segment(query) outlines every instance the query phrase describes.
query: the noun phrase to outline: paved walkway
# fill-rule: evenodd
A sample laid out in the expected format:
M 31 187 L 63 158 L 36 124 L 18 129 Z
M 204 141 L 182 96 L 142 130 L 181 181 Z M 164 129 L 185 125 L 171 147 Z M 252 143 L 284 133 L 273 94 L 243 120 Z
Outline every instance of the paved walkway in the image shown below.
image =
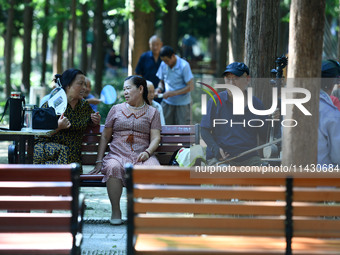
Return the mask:
M 127 227 L 126 224 L 118 226 L 113 226 L 109 224 L 109 219 L 111 214 L 110 203 L 107 195 L 106 188 L 100 187 L 82 187 L 80 191 L 85 194 L 85 199 L 86 209 L 85 211 L 83 233 L 84 237 L 82 245 L 82 255 L 122 255 L 126 254 L 126 231 Z M 0 164 L 8 164 L 7 155 L 8 145 L 12 142 L 0 142 Z M 126 190 L 124 187 L 121 202 L 122 217 L 127 219 L 127 207 Z M 84 167 L 84 173 L 92 169 Z

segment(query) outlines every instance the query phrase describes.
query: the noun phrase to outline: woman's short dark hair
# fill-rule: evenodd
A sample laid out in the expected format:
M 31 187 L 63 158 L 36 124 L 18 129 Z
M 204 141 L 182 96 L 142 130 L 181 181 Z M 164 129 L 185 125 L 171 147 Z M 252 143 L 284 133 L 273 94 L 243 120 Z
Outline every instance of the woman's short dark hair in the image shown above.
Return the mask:
M 175 55 L 173 48 L 169 46 L 163 46 L 160 51 L 160 57 L 168 57 L 170 58 L 174 53 Z
M 53 80 L 57 85 L 58 87 L 61 86 L 66 92 L 66 87 L 71 85 L 72 83 L 75 79 L 78 74 L 80 74 L 84 75 L 84 73 L 80 70 L 72 68 L 66 70 L 60 75 L 61 74 L 56 74 Z
M 143 88 L 143 99 L 149 106 L 150 104 L 150 103 L 148 99 L 148 92 L 146 80 L 142 77 L 137 75 L 131 75 L 133 76 L 128 76 L 125 80 L 125 81 L 130 80 L 132 80 L 132 82 L 138 89 L 141 85 Z

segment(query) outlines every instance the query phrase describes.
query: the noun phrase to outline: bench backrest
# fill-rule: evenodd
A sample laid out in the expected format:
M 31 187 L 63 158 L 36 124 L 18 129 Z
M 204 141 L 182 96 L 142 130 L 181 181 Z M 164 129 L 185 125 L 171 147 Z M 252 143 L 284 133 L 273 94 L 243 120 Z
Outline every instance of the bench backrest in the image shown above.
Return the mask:
M 199 144 L 199 125 L 166 125 L 162 126 L 161 135 L 161 141 L 159 146 L 155 153 L 157 157 L 161 164 L 169 164 L 169 162 L 173 153 L 183 147 L 190 147 L 191 144 Z M 94 165 L 97 157 L 98 146 L 100 141 L 101 134 L 104 129 L 104 124 L 96 127 L 90 128 L 86 131 L 83 137 L 82 152 L 82 165 Z M 107 147 L 107 153 L 110 148 Z
M 312 178 L 314 179 L 265 177 L 259 173 L 242 177 L 236 173 L 227 173 L 228 178 L 222 178 L 207 174 L 195 179 L 192 174 L 193 169 L 167 166 L 152 167 L 136 166 L 127 169 L 128 215 L 128 250 L 131 252 L 134 235 L 145 234 L 206 235 L 240 235 L 249 236 L 286 237 L 288 251 L 291 247 L 291 237 L 340 237 L 340 220 L 334 221 L 335 217 L 340 217 L 340 206 L 336 203 L 340 201 L 340 179 L 332 179 Z M 319 188 L 319 186 L 332 186 L 330 187 Z
M 82 207 L 78 205 L 83 203 L 83 197 L 79 198 L 79 175 L 80 171 L 79 164 L 61 165 L 6 165 L 2 164 L 0 167 L 0 210 L 7 210 L 7 212 L 0 213 L 0 231 L 5 233 L 10 232 L 66 232 L 71 233 L 75 237 L 78 231 L 81 227 L 78 216 L 82 217 L 83 212 Z M 50 211 L 61 210 L 64 212 L 55 213 Z

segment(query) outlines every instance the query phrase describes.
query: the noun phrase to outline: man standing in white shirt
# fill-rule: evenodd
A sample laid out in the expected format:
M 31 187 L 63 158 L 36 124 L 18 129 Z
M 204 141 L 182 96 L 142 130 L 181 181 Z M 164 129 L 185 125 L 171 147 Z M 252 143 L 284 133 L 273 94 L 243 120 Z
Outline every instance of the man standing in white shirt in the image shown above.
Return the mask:
M 156 74 L 160 80 L 158 87 L 155 91 L 155 95 L 163 93 L 163 99 L 161 104 L 163 108 L 166 125 L 189 125 L 191 113 L 190 109 L 191 97 L 190 93 L 194 88 L 194 80 L 189 63 L 175 54 L 173 49 L 169 46 L 163 46 L 160 52 L 160 55 L 162 62 Z

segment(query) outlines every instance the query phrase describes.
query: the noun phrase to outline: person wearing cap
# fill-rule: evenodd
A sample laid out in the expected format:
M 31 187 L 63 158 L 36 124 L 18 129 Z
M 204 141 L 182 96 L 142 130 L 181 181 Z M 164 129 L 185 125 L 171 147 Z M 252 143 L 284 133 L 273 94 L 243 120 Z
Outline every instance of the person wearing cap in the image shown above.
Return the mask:
M 322 76 L 319 104 L 319 117 L 318 140 L 318 156 L 317 163 L 323 165 L 340 165 L 340 134 L 339 130 L 340 124 L 340 112 L 334 105 L 330 97 L 332 91 L 334 86 L 338 81 L 337 81 L 340 74 L 340 64 L 336 61 L 332 60 L 322 61 L 321 78 Z
M 218 162 L 238 155 L 257 146 L 257 139 L 259 135 L 262 140 L 266 140 L 267 125 L 260 127 L 252 127 L 240 124 L 230 125 L 230 122 L 237 123 L 248 123 L 249 120 L 256 119 L 265 120 L 266 116 L 258 116 L 249 111 L 247 104 L 245 107 L 244 115 L 233 115 L 233 94 L 228 90 L 218 93 L 222 101 L 222 105 L 218 104 L 216 106 L 211 98 L 207 105 L 207 114 L 202 117 L 201 124 L 201 131 L 202 137 L 207 145 L 207 151 L 206 153 L 208 164 L 213 165 Z M 244 63 L 234 62 L 227 66 L 223 74 L 224 80 L 226 84 L 230 84 L 236 86 L 242 90 L 245 97 L 247 97 L 247 93 L 246 89 L 250 81 L 249 69 Z M 253 152 L 229 162 L 232 165 L 255 165 L 260 166 L 262 162 L 257 152 Z M 254 109 L 263 110 L 264 108 L 262 102 L 254 96 L 252 97 Z M 224 125 L 217 125 L 213 126 L 213 120 L 220 119 L 229 121 Z M 214 99 L 218 102 L 216 94 Z
M 190 108 L 191 96 L 190 92 L 194 89 L 193 75 L 189 63 L 175 54 L 173 49 L 169 46 L 163 46 L 160 51 L 160 55 L 162 62 L 156 74 L 160 80 L 157 88 L 155 91 L 155 96 L 163 92 L 163 99 L 161 104 L 163 109 L 166 125 L 189 125 L 191 113 Z

